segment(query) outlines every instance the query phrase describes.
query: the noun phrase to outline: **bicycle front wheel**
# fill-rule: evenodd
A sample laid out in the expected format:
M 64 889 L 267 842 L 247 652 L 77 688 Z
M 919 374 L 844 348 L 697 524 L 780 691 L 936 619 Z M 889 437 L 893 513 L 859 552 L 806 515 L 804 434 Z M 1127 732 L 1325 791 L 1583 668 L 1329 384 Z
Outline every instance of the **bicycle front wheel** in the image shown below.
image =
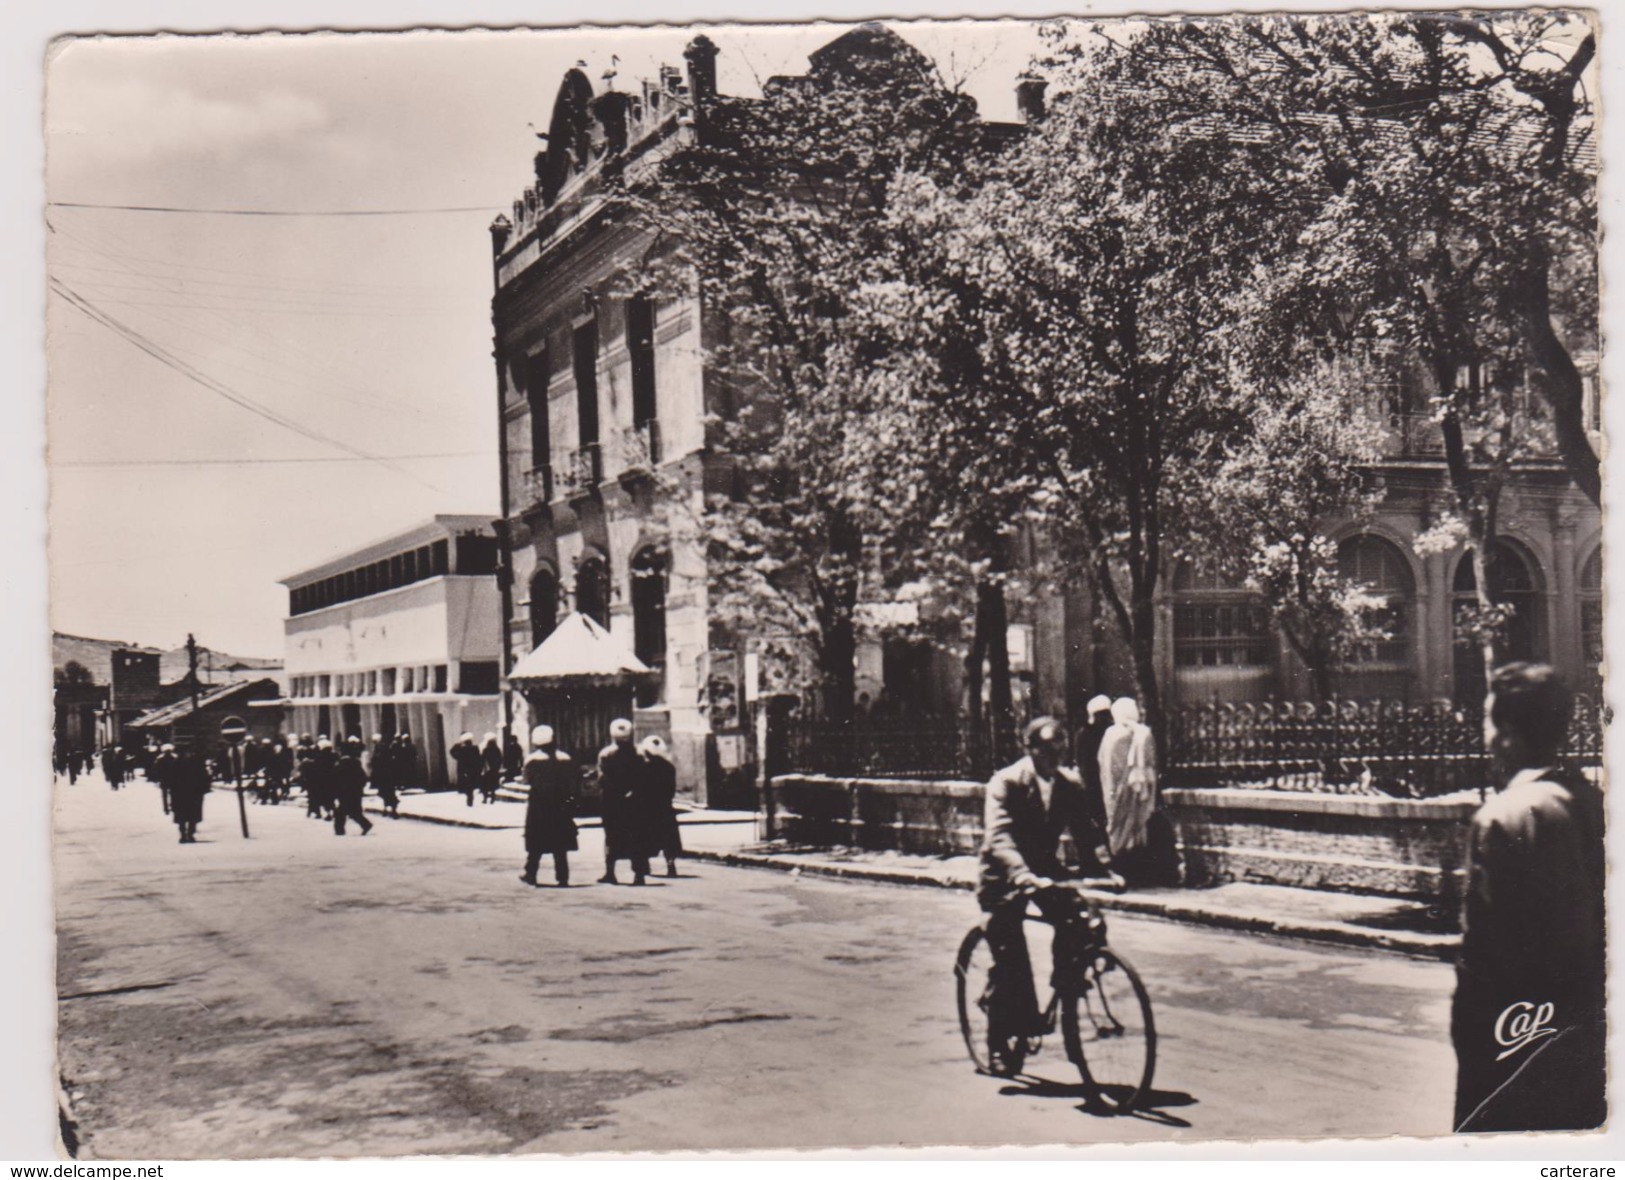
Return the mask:
M 1143 1100 L 1150 1088 L 1155 1062 L 1156 1035 L 1149 997 L 1138 975 L 1127 961 L 1108 948 L 1091 953 L 1081 966 L 1081 978 L 1070 983 L 1062 1002 L 1062 1026 L 1067 1051 L 1093 1097 L 1113 1112 L 1128 1112 Z
M 978 926 L 968 933 L 961 944 L 955 963 L 956 989 L 960 1027 L 967 1050 L 978 1072 L 994 1076 L 1012 1076 L 1019 1073 L 1024 1061 L 1020 1040 L 996 1038 L 991 1009 L 994 995 L 992 985 L 994 961 L 992 946 L 983 930 Z

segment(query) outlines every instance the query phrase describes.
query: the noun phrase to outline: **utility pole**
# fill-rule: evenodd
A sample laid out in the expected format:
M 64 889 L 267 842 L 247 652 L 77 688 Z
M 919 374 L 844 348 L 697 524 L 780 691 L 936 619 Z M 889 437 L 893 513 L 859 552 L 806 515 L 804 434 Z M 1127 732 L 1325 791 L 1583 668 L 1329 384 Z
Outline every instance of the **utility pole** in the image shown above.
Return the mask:
M 190 686 L 191 703 L 195 721 L 198 708 L 199 689 L 198 672 L 198 648 L 193 634 L 188 633 L 186 647 L 188 655 L 189 671 L 188 677 Z

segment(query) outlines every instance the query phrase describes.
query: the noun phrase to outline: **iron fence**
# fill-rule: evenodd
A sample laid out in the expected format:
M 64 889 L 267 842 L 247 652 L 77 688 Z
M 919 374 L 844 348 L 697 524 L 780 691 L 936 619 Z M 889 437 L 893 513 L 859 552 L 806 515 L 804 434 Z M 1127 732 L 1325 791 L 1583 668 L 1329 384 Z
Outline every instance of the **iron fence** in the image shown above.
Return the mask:
M 872 721 L 864 719 L 842 724 L 822 721 L 786 721 L 782 735 L 785 768 L 788 772 L 825 774 L 840 777 L 876 777 L 909 779 L 988 778 L 1002 753 L 1010 758 L 1016 742 L 1011 733 L 996 741 L 991 731 L 979 739 L 967 726 L 949 723 Z
M 1485 747 L 1482 709 L 1439 702 L 1412 704 L 1389 700 L 1334 700 L 1320 703 L 1270 700 L 1253 703 L 1212 703 L 1178 707 L 1169 715 L 1165 782 L 1187 786 L 1246 786 L 1297 791 L 1431 797 L 1469 788 L 1483 790 L 1491 780 L 1492 768 Z M 1604 709 L 1590 697 L 1577 698 L 1564 760 L 1579 770 L 1600 766 Z
M 1199 787 L 1242 786 L 1286 791 L 1428 797 L 1487 787 L 1493 770 L 1484 746 L 1482 709 L 1437 702 L 1410 704 L 1399 700 L 1335 700 L 1322 703 L 1274 700 L 1177 706 L 1170 712 L 1164 736 L 1163 779 L 1165 785 Z M 859 778 L 983 780 L 1016 755 L 1014 733 L 973 735 L 964 724 L 857 720 L 844 724 L 787 718 L 772 725 L 773 773 L 807 773 Z M 1596 698 L 1578 696 L 1563 760 L 1578 771 L 1600 768 L 1606 709 Z

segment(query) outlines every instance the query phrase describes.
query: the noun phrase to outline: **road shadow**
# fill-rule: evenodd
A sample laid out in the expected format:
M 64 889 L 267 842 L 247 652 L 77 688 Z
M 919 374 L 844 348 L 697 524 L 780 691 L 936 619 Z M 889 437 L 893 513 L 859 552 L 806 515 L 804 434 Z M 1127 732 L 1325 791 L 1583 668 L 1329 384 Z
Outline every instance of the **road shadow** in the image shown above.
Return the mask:
M 1078 1112 L 1101 1118 L 1131 1118 L 1177 1128 L 1188 1128 L 1193 1125 L 1189 1121 L 1170 1113 L 1167 1108 L 1194 1105 L 1198 1100 L 1186 1092 L 1151 1089 L 1136 1109 L 1126 1112 L 1116 1111 L 1099 1102 L 1088 1087 L 1076 1082 L 1062 1082 L 1023 1073 L 998 1090 L 1001 1095 L 1056 1099 L 1075 1101 Z

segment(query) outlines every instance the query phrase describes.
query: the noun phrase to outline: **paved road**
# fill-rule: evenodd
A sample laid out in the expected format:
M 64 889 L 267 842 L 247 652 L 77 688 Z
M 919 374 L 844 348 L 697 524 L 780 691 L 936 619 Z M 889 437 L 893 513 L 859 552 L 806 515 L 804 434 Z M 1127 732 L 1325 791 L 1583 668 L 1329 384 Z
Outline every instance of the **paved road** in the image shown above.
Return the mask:
M 976 912 L 962 892 L 819 880 L 697 863 L 649 888 L 528 889 L 518 882 L 517 834 L 382 821 L 372 836 L 338 838 L 295 806 L 249 808 L 255 839 L 241 840 L 230 798 L 213 794 L 199 844 L 182 848 L 145 783 L 114 794 L 94 778 L 57 792 L 61 1068 L 73 1101 L 84 1158 L 171 1158 L 1010 1143 L 1436 1134 L 1446 1130 L 1453 1070 L 1445 1032 L 1451 973 L 1440 964 L 1117 916 L 1112 939 L 1143 971 L 1154 997 L 1161 1040 L 1154 1111 L 1119 1119 L 1088 1113 L 1058 1046 L 1048 1046 L 1019 1083 L 976 1076 L 964 1057 L 953 1013 L 951 953 Z M 596 833 L 577 860 L 580 881 L 598 876 Z

